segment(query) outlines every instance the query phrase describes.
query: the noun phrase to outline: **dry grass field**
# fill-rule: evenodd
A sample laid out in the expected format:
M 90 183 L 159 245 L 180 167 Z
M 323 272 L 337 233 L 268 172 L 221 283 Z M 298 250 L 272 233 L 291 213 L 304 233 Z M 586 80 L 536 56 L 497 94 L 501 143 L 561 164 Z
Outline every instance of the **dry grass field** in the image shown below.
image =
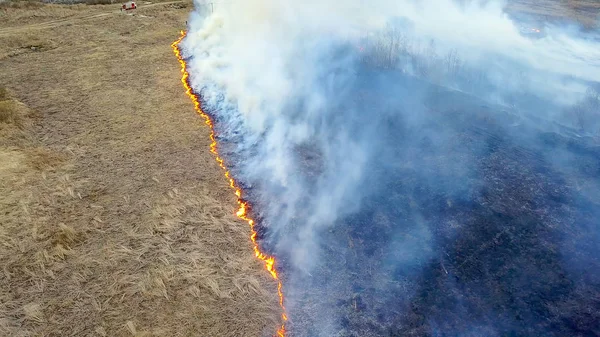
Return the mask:
M 507 8 L 510 12 L 517 13 L 527 14 L 535 16 L 546 21 L 566 23 L 571 22 L 576 22 L 587 29 L 600 29 L 600 1 L 596 0 L 507 0 Z
M 197 116 L 180 83 L 180 67 L 169 46 L 178 36 L 191 9 L 191 3 L 169 3 L 139 8 L 135 15 L 120 14 L 118 5 L 6 5 L 0 3 L 0 336 L 270 336 L 278 326 L 279 309 L 275 283 L 253 255 L 247 224 L 235 218 L 236 201 L 221 170 L 209 152 L 209 130 Z

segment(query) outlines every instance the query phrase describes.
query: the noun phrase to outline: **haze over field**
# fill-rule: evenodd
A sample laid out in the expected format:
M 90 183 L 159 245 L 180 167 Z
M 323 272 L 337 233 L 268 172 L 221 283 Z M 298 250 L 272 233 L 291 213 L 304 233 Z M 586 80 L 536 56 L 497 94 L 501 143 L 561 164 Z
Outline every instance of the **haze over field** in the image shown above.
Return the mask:
M 189 32 L 182 45 L 195 91 L 201 94 L 205 110 L 215 119 L 220 149 L 251 201 L 262 228 L 262 244 L 276 255 L 283 276 L 291 333 L 302 336 L 364 336 L 390 334 L 499 336 L 508 332 L 531 335 L 582 335 L 600 333 L 593 308 L 600 304 L 598 246 L 599 185 L 598 138 L 600 127 L 600 42 L 572 27 L 541 27 L 515 22 L 503 11 L 504 3 L 489 1 L 301 1 L 250 0 L 215 4 L 214 9 L 199 0 L 189 22 Z

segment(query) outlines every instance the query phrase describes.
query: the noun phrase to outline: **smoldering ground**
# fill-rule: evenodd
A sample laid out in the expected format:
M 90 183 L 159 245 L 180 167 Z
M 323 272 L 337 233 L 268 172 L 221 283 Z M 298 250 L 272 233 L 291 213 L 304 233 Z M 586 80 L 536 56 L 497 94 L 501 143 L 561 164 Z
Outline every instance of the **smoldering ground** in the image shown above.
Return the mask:
M 260 223 L 261 245 L 276 256 L 283 281 L 291 336 L 395 336 L 592 335 L 600 333 L 598 310 L 600 306 L 598 244 L 600 150 L 598 143 L 600 97 L 596 81 L 600 78 L 600 44 L 554 26 L 538 38 L 525 37 L 497 3 L 437 1 L 309 2 L 257 0 L 216 4 L 210 10 L 200 2 L 183 45 L 195 91 L 202 96 L 203 108 L 214 118 L 220 150 L 253 206 L 252 214 Z

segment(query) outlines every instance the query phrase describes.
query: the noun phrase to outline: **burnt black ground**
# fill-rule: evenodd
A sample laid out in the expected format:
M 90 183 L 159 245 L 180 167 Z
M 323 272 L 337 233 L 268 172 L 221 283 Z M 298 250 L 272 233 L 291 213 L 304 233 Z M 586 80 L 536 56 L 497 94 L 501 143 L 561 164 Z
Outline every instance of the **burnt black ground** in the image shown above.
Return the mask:
M 361 208 L 320 232 L 320 253 L 316 267 L 309 273 L 295 272 L 284 254 L 278 255 L 287 291 L 291 336 L 600 336 L 600 227 L 600 147 L 588 139 L 571 137 L 544 123 L 518 117 L 521 113 L 489 105 L 463 93 L 450 91 L 398 75 L 394 86 L 381 90 L 379 75 L 366 74 L 349 104 L 357 105 L 361 118 L 348 118 L 351 128 L 369 124 L 370 131 L 356 137 L 373 136 L 372 154 L 367 176 L 360 183 Z M 260 180 L 247 183 L 247 195 L 260 207 Z M 222 149 L 232 148 L 235 139 L 221 139 Z M 313 162 L 304 171 L 319 171 L 317 154 Z M 229 155 L 230 164 L 244 158 L 232 150 Z M 534 107 L 525 115 L 537 115 Z

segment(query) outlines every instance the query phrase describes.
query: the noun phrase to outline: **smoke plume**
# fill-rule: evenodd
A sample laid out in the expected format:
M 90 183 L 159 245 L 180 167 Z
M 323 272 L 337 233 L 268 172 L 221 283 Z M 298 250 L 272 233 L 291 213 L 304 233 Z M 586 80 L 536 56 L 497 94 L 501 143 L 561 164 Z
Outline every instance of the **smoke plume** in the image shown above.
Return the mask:
M 182 47 L 194 90 L 201 95 L 204 109 L 214 118 L 220 150 L 252 204 L 254 217 L 260 220 L 261 244 L 276 256 L 283 277 L 290 332 L 296 336 L 373 336 L 390 335 L 493 336 L 513 332 L 519 335 L 555 335 L 593 331 L 594 314 L 582 314 L 600 301 L 588 295 L 600 282 L 599 272 L 590 273 L 580 266 L 600 263 L 594 258 L 600 239 L 596 218 L 599 208 L 597 139 L 600 128 L 600 44 L 596 33 L 555 26 L 533 26 L 513 20 L 504 10 L 504 3 L 491 1 L 331 0 L 246 0 L 210 4 L 197 0 Z

